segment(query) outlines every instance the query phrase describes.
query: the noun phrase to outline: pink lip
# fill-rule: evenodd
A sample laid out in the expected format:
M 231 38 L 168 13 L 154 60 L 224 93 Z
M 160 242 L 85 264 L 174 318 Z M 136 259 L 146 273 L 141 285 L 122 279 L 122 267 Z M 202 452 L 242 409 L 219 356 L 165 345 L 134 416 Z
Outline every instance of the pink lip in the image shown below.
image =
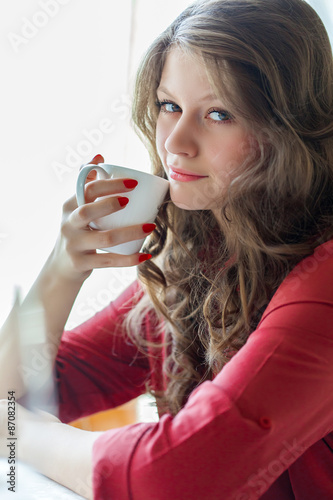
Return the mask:
M 182 182 L 188 182 L 202 179 L 207 177 L 209 176 L 206 176 L 198 175 L 180 168 L 176 168 L 172 166 L 169 166 L 169 177 L 174 180 Z

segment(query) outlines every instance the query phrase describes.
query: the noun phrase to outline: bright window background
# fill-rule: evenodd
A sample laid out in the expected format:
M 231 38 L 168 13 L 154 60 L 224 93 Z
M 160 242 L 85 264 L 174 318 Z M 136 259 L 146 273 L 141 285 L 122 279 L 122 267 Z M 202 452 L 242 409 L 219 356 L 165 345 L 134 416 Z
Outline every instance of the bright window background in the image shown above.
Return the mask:
M 19 285 L 26 294 L 53 246 L 59 230 L 62 203 L 74 193 L 76 176 L 80 165 L 88 161 L 97 153 L 102 153 L 108 162 L 122 164 L 149 171 L 149 157 L 129 127 L 130 101 L 130 89 L 139 59 L 148 45 L 190 2 L 186 0 L 127 0 L 116 1 L 96 0 L 17 0 L 13 2 L 2 2 L 0 6 L 1 106 L 1 140 L 0 297 L 0 325 L 5 319 L 12 303 L 14 286 Z M 68 323 L 68 328 L 81 322 L 103 307 L 135 278 L 135 269 L 96 270 L 79 294 Z M 331 31 L 332 21 L 332 3 L 328 0 L 311 0 L 311 4 L 315 7 Z
M 2 2 L 0 6 L 1 106 L 1 143 L 0 292 L 0 325 L 5 318 L 12 304 L 14 286 L 19 285 L 25 294 L 31 286 L 54 244 L 58 233 L 63 202 L 74 193 L 77 173 L 81 164 L 89 161 L 96 153 L 102 153 L 108 162 L 149 171 L 149 161 L 145 150 L 130 128 L 130 90 L 137 65 L 146 48 L 153 40 L 190 2 L 186 0 L 138 0 L 107 1 L 103 0 L 17 0 L 13 2 Z M 135 278 L 135 268 L 128 269 L 96 270 L 80 292 L 68 323 L 68 328 L 81 322 L 103 307 Z

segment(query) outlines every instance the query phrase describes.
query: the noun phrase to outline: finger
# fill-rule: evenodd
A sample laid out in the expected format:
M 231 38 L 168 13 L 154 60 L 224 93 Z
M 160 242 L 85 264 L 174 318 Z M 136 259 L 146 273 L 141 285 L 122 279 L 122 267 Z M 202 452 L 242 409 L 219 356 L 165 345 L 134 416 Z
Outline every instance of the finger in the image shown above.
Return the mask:
M 97 198 L 103 196 L 132 191 L 137 186 L 138 182 L 133 179 L 107 179 L 103 180 L 93 181 L 86 185 L 85 190 L 85 198 L 86 202 L 93 202 Z
M 92 203 L 87 203 L 79 207 L 73 211 L 69 218 L 69 222 L 76 228 L 84 228 L 88 225 L 95 220 L 105 216 L 109 215 L 118 211 L 122 209 L 126 206 L 129 201 L 127 197 L 119 197 L 116 196 L 112 197 L 107 197 Z
M 78 206 L 77 204 L 77 200 L 76 195 L 72 195 L 68 200 L 67 199 L 63 205 L 63 212 L 66 213 L 70 213 L 74 211 Z
M 83 163 L 80 167 L 80 170 L 84 167 L 89 164 L 96 164 L 96 165 L 100 163 L 104 163 L 104 157 L 102 155 L 98 154 L 89 162 L 84 164 Z
M 112 267 L 131 267 L 136 266 L 151 258 L 151 254 L 138 253 L 130 255 L 123 255 L 114 253 L 104 252 L 102 253 L 97 253 L 77 254 L 77 256 L 73 258 L 75 266 L 81 272 L 86 272 L 92 269 L 98 269 Z
M 100 163 L 104 163 L 104 158 L 102 155 L 98 154 L 89 162 L 90 163 L 84 164 L 80 167 L 80 170 L 85 166 L 89 164 L 94 164 L 96 165 Z M 97 174 L 95 170 L 92 170 L 87 176 L 86 180 L 85 182 L 87 183 L 92 181 L 96 179 Z
M 96 180 L 97 176 L 97 174 L 96 170 L 91 170 L 88 174 L 85 181 L 85 184 L 89 183 L 95 180 Z
M 156 227 L 156 224 L 144 224 L 144 225 L 124 227 L 124 228 L 101 231 L 90 231 L 85 233 L 79 240 L 75 239 L 73 244 L 77 244 L 76 248 L 72 248 L 72 250 L 77 251 L 86 252 L 96 250 L 96 249 L 111 248 L 120 244 L 143 239 L 153 232 Z

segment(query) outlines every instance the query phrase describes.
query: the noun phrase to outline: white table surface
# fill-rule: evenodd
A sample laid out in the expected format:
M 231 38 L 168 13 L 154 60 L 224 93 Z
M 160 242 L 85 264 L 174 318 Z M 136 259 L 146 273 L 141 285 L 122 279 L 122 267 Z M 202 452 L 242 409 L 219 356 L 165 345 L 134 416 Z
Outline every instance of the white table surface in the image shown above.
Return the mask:
M 10 467 L 6 458 L 0 458 L 0 499 L 3 500 L 54 500 L 79 500 L 84 498 L 48 478 L 38 473 L 34 470 L 20 462 L 16 462 L 16 473 L 15 484 L 16 482 L 15 492 L 8 491 L 9 484 L 6 483 L 8 479 L 7 474 L 9 473 Z

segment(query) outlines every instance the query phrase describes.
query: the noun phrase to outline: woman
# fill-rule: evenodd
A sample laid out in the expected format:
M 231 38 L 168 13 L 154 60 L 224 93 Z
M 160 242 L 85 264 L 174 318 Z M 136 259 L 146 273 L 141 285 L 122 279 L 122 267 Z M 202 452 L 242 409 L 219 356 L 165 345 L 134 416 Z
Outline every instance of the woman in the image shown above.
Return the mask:
M 91 499 L 203 499 L 264 500 L 333 498 L 333 288 L 331 274 L 333 267 L 333 121 L 333 68 L 330 44 L 322 22 L 304 0 L 202 0 L 186 9 L 149 49 L 138 72 L 133 113 L 135 125 L 149 147 L 154 173 L 170 179 L 170 197 L 161 209 L 154 229 L 141 255 L 96 254 L 96 249 L 143 237 L 142 226 L 103 232 L 88 230 L 88 222 L 121 208 L 117 195 L 136 187 L 127 180 L 91 181 L 86 186 L 87 205 L 78 209 L 74 197 L 65 204 L 61 236 L 25 304 L 41 300 L 45 309 L 49 341 L 57 345 L 56 366 L 61 422 L 123 403 L 149 389 L 155 394 L 160 414 L 159 423 L 139 424 L 100 433 L 81 432 L 47 416 L 37 417 L 20 407 L 18 424 L 21 456 L 47 475 Z M 76 295 L 93 268 L 137 265 L 139 279 L 113 303 L 73 332 L 61 333 Z M 109 197 L 93 202 L 103 194 Z M 92 162 L 104 161 L 99 155 Z

